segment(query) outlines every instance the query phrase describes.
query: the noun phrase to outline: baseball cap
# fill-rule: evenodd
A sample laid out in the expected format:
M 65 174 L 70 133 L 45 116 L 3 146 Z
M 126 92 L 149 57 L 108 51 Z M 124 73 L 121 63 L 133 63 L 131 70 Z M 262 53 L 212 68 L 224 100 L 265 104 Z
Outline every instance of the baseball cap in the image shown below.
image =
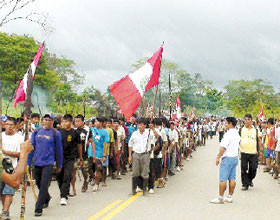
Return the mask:
M 51 113 L 47 113 L 45 114 L 44 114 L 43 118 L 49 117 L 50 118 L 53 120 L 54 120 L 54 115 Z
M 4 122 L 6 122 L 8 118 L 7 117 L 6 115 L 2 115 L 1 117 L 1 121 Z

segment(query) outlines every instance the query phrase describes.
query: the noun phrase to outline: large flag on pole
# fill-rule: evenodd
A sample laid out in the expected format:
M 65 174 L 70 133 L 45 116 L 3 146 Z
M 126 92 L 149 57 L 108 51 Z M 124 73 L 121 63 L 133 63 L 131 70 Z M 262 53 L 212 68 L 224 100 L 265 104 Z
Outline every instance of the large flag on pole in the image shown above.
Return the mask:
M 132 73 L 128 75 L 116 82 L 112 84 L 109 88 L 120 109 L 126 118 L 127 120 L 134 114 L 137 109 L 144 94 L 146 92 L 153 87 L 159 84 L 160 70 L 162 57 L 163 47 L 160 47 L 158 51 L 156 51 L 150 59 L 148 59 L 144 66 Z
M 179 96 L 177 96 L 176 101 L 176 111 L 177 115 L 176 113 L 176 118 L 180 120 L 181 118 L 181 108 Z
M 44 43 L 42 43 L 35 56 L 33 61 L 30 65 L 27 71 L 24 76 L 23 80 L 21 80 L 17 89 L 14 99 L 14 107 L 16 108 L 18 102 L 22 102 L 26 100 L 27 89 L 28 75 L 31 70 L 32 78 L 34 78 L 35 72 L 42 54 L 44 47 Z

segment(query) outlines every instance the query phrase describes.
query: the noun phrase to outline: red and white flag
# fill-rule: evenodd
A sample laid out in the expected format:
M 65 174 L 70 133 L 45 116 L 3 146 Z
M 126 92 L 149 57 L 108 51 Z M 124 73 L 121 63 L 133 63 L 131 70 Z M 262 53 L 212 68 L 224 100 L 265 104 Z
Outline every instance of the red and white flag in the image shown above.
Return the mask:
M 176 111 L 177 115 L 176 113 L 176 118 L 180 120 L 181 118 L 181 108 L 179 96 L 177 96 L 176 101 Z
M 34 79 L 35 72 L 42 54 L 44 47 L 44 43 L 42 43 L 34 58 L 33 62 L 30 65 L 27 71 L 24 76 L 23 80 L 21 80 L 17 89 L 14 99 L 14 107 L 16 108 L 18 102 L 22 102 L 25 101 L 26 96 L 27 92 L 27 84 L 29 71 L 31 71 L 32 77 Z
M 126 119 L 130 119 L 130 117 L 134 114 L 137 109 L 144 94 L 146 92 L 154 86 L 159 84 L 160 70 L 162 57 L 163 47 L 159 47 L 161 48 L 156 52 L 155 52 L 151 58 L 147 60 L 146 64 L 139 69 L 116 82 L 112 84 L 109 88 L 113 96 Z
M 260 121 L 263 121 L 261 122 L 265 121 L 264 109 L 263 105 L 260 113 L 259 116 Z

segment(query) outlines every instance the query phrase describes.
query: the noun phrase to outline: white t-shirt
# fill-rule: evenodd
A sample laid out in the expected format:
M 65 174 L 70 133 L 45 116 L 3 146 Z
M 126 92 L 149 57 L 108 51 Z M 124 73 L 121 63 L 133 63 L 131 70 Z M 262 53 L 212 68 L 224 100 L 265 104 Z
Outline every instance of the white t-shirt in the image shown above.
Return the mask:
M 229 129 L 225 134 L 220 144 L 220 146 L 226 149 L 226 150 L 223 155 L 222 158 L 225 157 L 237 157 L 238 155 L 239 146 L 240 140 L 240 136 L 237 129 L 233 128 L 231 129 Z
M 169 129 L 169 139 L 171 143 L 171 144 L 175 145 L 173 144 L 178 143 L 178 133 L 175 128 L 173 130 Z
M 24 142 L 24 137 L 17 133 L 16 133 L 13 135 L 6 135 L 5 132 L 2 132 L 2 146 L 3 150 L 13 152 L 20 152 L 20 144 Z M 17 158 L 8 156 L 4 154 L 4 157 L 7 158 L 7 157 L 11 159 L 13 164 L 14 169 L 17 165 Z
M 130 139 L 129 143 L 129 147 L 132 147 L 132 150 L 137 153 L 144 153 L 147 151 L 148 153 L 151 149 L 151 135 L 149 135 L 149 129 L 144 129 L 146 130 L 142 133 L 138 130 L 134 132 L 133 133 Z M 151 130 L 150 132 L 152 132 Z
M 117 131 L 118 145 L 118 150 L 121 150 L 122 146 L 122 141 L 125 139 L 126 135 L 125 137 L 125 131 L 123 127 L 121 126 L 119 126 Z

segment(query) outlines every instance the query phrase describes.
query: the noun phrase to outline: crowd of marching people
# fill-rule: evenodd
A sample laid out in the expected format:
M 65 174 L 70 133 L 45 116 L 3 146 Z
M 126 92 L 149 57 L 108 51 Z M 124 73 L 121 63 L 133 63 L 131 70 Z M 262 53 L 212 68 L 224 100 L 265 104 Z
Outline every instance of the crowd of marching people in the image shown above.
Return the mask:
M 96 117 L 86 120 L 83 115 L 73 116 L 69 114 L 55 117 L 50 113 L 45 114 L 42 118 L 39 114 L 33 113 L 30 118 L 22 117 L 16 119 L 12 117 L 2 116 L 2 138 L 3 142 L 2 153 L 12 160 L 12 164 L 15 168 L 19 157 L 20 145 L 25 139 L 25 125 L 28 121 L 28 136 L 34 149 L 29 155 L 27 163 L 29 171 L 38 188 L 39 193 L 35 208 L 35 216 L 42 216 L 43 209 L 47 208 L 52 198 L 48 191 L 51 179 L 57 181 L 60 192 L 60 204 L 66 207 L 69 197 L 77 196 L 77 191 L 85 192 L 89 190 L 98 192 L 100 187 L 107 187 L 107 178 L 120 181 L 124 175 L 132 171 L 132 195 L 138 192 L 143 192 L 143 195 L 155 193 L 155 188 L 163 188 L 170 177 L 183 170 L 183 160 L 189 161 L 198 147 L 206 145 L 207 139 L 211 139 L 217 134 L 221 143 L 227 131 L 226 120 L 213 118 L 182 118 L 178 120 L 168 120 L 164 118 L 143 118 L 133 115 L 128 122 L 124 118 L 106 117 Z M 258 165 L 264 165 L 264 171 L 269 173 L 277 180 L 279 176 L 280 123 L 271 118 L 266 121 L 253 121 L 252 115 L 247 114 L 244 118 L 237 121 L 236 128 L 240 136 L 240 150 L 242 186 L 242 191 L 254 186 L 253 181 L 256 175 Z M 4 184 L 1 191 L 3 208 L 2 219 L 9 219 L 9 211 L 16 189 Z M 83 182 L 81 190 L 76 188 L 76 179 L 77 175 Z
M 77 196 L 76 179 L 77 175 L 83 182 L 81 192 L 91 191 L 98 192 L 101 187 L 107 187 L 107 177 L 116 180 L 121 180 L 123 176 L 132 170 L 132 194 L 143 191 L 143 195 L 155 193 L 154 188 L 163 188 L 170 177 L 181 171 L 183 167 L 182 159 L 189 160 L 193 157 L 192 153 L 199 146 L 205 145 L 207 139 L 215 135 L 219 124 L 214 120 L 208 120 L 201 118 L 193 120 L 186 118 L 179 120 L 168 120 L 164 118 L 143 118 L 133 115 L 128 122 L 122 118 L 106 117 L 94 117 L 87 121 L 82 115 L 73 116 L 69 114 L 57 117 L 50 113 L 45 114 L 41 119 L 39 114 L 33 113 L 29 119 L 23 116 L 17 119 L 6 116 L 1 117 L 2 124 L 3 154 L 12 160 L 14 168 L 19 157 L 20 145 L 25 139 L 25 125 L 28 120 L 29 138 L 34 149 L 29 155 L 27 163 L 29 171 L 38 188 L 39 193 L 35 208 L 35 216 L 42 216 L 43 209 L 47 208 L 52 198 L 48 191 L 51 180 L 56 180 L 60 191 L 60 204 L 66 207 L 69 197 Z M 6 184 L 2 191 L 3 210 L 1 215 L 5 219 L 9 219 L 9 210 L 16 190 Z

